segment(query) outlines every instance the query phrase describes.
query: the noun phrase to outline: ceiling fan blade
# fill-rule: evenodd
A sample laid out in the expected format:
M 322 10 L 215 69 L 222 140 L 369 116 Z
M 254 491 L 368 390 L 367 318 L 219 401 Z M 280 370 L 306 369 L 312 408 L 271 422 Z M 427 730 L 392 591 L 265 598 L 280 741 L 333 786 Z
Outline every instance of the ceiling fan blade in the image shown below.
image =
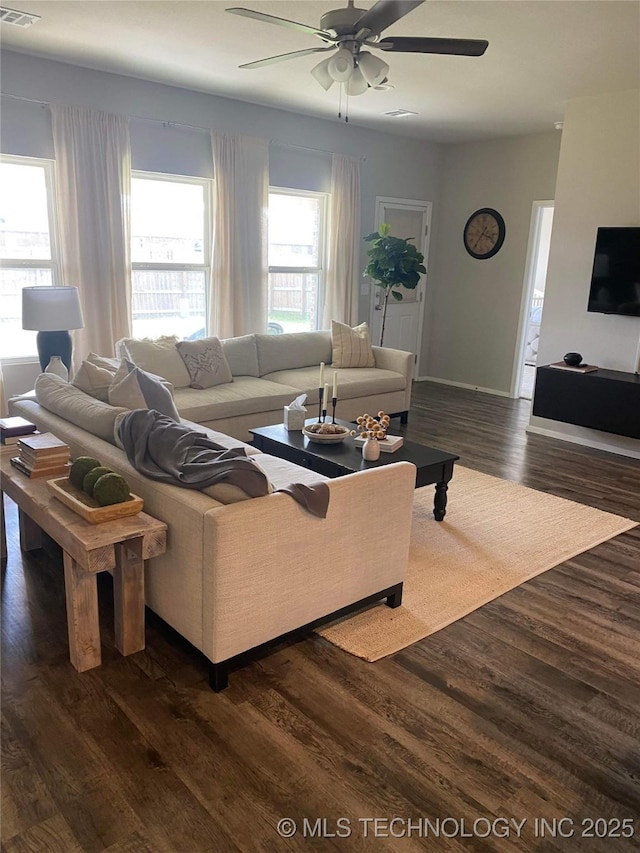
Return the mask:
M 294 58 L 309 55 L 320 52 L 333 51 L 336 47 L 321 47 L 317 48 L 310 48 L 274 56 L 260 60 L 240 65 L 239 68 L 250 69 L 257 68 L 274 64 Z
M 446 38 L 415 37 L 388 37 L 370 46 L 386 51 L 405 52 L 477 56 L 483 55 L 487 48 L 489 43 L 485 40 Z
M 363 30 L 368 30 L 367 39 L 377 35 L 382 31 L 409 13 L 415 8 L 423 4 L 424 0 L 378 0 L 357 22 L 354 26 L 354 32 L 359 32 Z
M 264 22 L 303 32 L 308 34 L 320 36 L 321 38 L 333 40 L 332 34 L 312 26 L 296 22 L 282 18 L 244 8 L 236 7 L 226 9 L 226 11 L 234 14 L 258 20 Z

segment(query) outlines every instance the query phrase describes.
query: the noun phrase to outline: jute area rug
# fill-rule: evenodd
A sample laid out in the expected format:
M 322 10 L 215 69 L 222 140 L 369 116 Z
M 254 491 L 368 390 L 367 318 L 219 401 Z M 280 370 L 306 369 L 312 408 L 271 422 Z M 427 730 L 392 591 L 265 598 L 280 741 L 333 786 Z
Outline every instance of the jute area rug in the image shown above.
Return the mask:
M 381 604 L 323 628 L 318 633 L 337 646 L 368 661 L 374 661 L 408 646 L 443 628 L 526 581 L 637 525 L 634 521 L 461 467 L 456 467 L 448 492 L 447 515 L 442 523 L 433 519 L 434 486 L 427 486 L 415 491 L 411 548 L 401 607 L 393 609 Z

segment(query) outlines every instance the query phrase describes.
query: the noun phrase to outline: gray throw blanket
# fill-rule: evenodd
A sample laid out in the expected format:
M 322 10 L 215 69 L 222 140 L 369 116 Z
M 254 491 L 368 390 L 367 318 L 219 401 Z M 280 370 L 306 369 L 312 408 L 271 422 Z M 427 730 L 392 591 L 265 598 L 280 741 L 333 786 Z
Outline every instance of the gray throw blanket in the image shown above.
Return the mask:
M 220 483 L 236 485 L 252 498 L 269 494 L 269 484 L 266 474 L 250 458 L 243 447 L 228 449 L 221 446 L 207 436 L 155 410 L 135 409 L 122 416 L 118 426 L 118 436 L 131 465 L 151 479 L 193 489 L 202 489 Z M 329 490 L 326 483 L 320 482 L 310 486 L 297 482 L 276 490 L 290 495 L 312 514 L 322 518 L 326 517 L 329 500 Z

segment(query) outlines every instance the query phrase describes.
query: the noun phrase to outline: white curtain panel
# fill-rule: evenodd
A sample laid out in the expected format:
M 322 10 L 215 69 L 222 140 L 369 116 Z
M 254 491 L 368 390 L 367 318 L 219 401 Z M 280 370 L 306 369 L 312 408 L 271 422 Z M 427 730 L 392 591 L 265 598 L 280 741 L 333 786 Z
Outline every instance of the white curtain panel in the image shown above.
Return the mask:
M 69 106 L 51 105 L 56 171 L 56 192 L 62 265 L 62 284 L 78 287 L 86 326 L 74 332 L 74 362 L 77 366 L 89 350 L 108 356 L 113 355 L 115 341 L 131 335 L 130 210 L 131 180 L 131 163 L 128 118 L 121 116 Z
M 331 321 L 335 320 L 352 326 L 357 323 L 360 268 L 360 160 L 333 153 L 332 159 L 331 196 L 330 203 L 328 265 L 322 328 L 331 328 Z
M 6 402 L 3 376 L 2 365 L 0 362 L 0 417 L 6 417 Z
M 210 332 L 222 338 L 266 331 L 267 312 L 268 260 L 268 140 L 240 135 L 232 136 L 212 131 L 212 141 L 216 202 L 214 221 L 212 282 L 209 304 Z

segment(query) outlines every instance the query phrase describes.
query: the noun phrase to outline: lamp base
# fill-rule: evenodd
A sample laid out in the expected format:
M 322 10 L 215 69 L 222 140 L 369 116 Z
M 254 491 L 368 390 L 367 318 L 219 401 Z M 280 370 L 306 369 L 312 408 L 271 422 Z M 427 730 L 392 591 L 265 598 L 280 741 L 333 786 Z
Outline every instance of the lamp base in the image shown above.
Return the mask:
M 70 373 L 71 367 L 72 341 L 69 331 L 63 330 L 57 331 L 38 331 L 36 338 L 38 354 L 41 370 L 44 372 L 52 356 L 59 356 Z

